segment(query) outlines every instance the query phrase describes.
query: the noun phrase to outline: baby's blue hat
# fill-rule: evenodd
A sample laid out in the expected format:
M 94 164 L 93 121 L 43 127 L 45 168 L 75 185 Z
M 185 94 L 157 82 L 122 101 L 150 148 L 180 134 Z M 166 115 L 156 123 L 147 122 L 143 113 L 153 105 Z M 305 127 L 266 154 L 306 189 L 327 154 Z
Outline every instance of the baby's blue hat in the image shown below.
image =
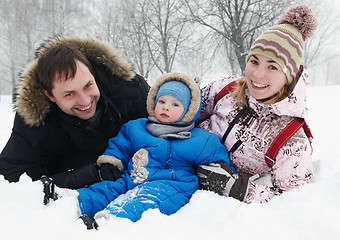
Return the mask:
M 165 95 L 169 95 L 174 97 L 178 100 L 180 101 L 184 108 L 184 110 L 181 116 L 178 120 L 177 122 L 181 121 L 182 117 L 183 118 L 187 111 L 191 102 L 191 91 L 188 86 L 184 83 L 180 81 L 176 80 L 172 80 L 174 81 L 169 81 L 164 83 L 159 89 L 156 97 L 156 101 L 157 103 L 159 97 Z

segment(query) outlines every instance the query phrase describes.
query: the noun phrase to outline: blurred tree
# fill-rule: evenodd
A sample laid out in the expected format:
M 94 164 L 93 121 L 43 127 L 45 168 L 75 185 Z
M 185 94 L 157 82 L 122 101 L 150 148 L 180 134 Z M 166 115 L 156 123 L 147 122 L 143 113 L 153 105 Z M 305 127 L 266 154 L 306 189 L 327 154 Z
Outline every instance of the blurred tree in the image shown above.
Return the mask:
M 1 59 L 4 63 L 3 66 L 10 72 L 10 76 L 5 80 L 11 82 L 12 92 L 15 90 L 17 82 L 17 74 L 19 67 L 23 65 L 26 62 L 30 61 L 30 56 L 32 52 L 33 46 L 32 47 L 34 33 L 36 29 L 37 21 L 37 15 L 33 13 L 37 7 L 32 1 L 24 0 L 6 0 L 2 1 L 1 14 L 1 27 L 3 30 L 0 34 L 2 45 L 2 50 L 6 57 Z
M 140 23 L 138 27 L 145 38 L 145 42 L 154 66 L 158 69 L 160 73 L 171 72 L 173 68 L 175 60 L 177 59 L 177 54 L 191 35 L 193 30 L 190 26 L 186 15 L 182 14 L 184 9 L 182 4 L 176 0 L 144 0 L 137 3 L 135 15 L 136 21 Z
M 334 69 L 333 65 L 339 63 L 339 44 L 337 40 L 340 34 L 338 27 L 340 23 L 337 9 L 337 3 L 332 0 L 296 0 L 292 1 L 284 0 L 2 0 L 0 7 L 0 69 L 2 73 L 0 94 L 13 92 L 17 84 L 18 79 L 17 75 L 27 63 L 33 59 L 35 49 L 46 39 L 58 36 L 81 36 L 86 35 L 103 39 L 115 45 L 132 60 L 137 72 L 147 78 L 153 75 L 173 71 L 182 71 L 192 75 L 210 77 L 220 70 L 230 72 L 234 75 L 242 74 L 245 67 L 245 58 L 251 44 L 264 29 L 275 23 L 285 10 L 298 4 L 307 4 L 317 16 L 319 25 L 315 36 L 306 42 L 304 60 L 304 65 L 308 68 L 319 74 L 327 69 Z M 340 79 L 331 72 L 318 78 L 319 83 L 321 78 L 326 78 L 325 83 L 340 83 Z M 316 84 L 316 80 L 311 82 Z
M 110 42 L 115 45 L 118 45 L 123 42 L 122 37 L 126 34 L 123 30 L 125 25 L 126 25 L 124 17 L 127 13 L 123 11 L 123 2 L 119 0 L 102 0 L 96 4 L 96 12 L 98 17 L 95 20 L 97 26 L 96 29 L 96 34 L 103 40 Z
M 340 60 L 340 44 L 338 40 L 340 36 L 340 19 L 339 4 L 337 1 L 331 0 L 320 1 L 304 0 L 303 3 L 310 7 L 316 16 L 318 22 L 318 26 L 314 35 L 314 36 L 306 41 L 304 52 L 304 65 L 312 76 L 311 79 L 311 84 L 316 85 L 324 84 L 329 85 L 340 84 L 340 79 L 337 71 Z
M 335 43 L 339 42 L 333 38 L 338 36 L 336 34 L 340 26 L 340 13 L 337 11 L 332 12 L 332 7 L 329 3 L 325 2 L 318 2 L 307 0 L 306 3 L 313 11 L 316 16 L 318 22 L 318 26 L 313 37 L 307 40 L 305 45 L 304 54 L 304 65 L 308 68 L 320 63 L 324 57 L 333 57 L 328 54 L 326 56 L 322 53 L 328 50 L 334 48 L 338 50 L 340 45 Z M 332 51 L 334 56 L 340 52 Z M 330 11 L 334 14 L 329 14 Z M 338 47 L 337 49 L 336 44 Z
M 182 0 L 185 5 L 189 8 L 192 20 L 201 24 L 209 29 L 216 34 L 215 41 L 223 47 L 228 61 L 232 68 L 233 74 L 234 74 L 240 71 L 243 72 L 245 68 L 245 59 L 251 44 L 262 30 L 270 24 L 272 24 L 284 11 L 289 6 L 291 6 L 293 1 L 287 0 Z M 223 38 L 227 41 L 221 41 L 220 38 Z M 239 71 L 235 68 L 239 66 Z
M 61 0 L 57 1 L 47 0 L 3 0 L 0 9 L 0 31 L 0 36 L 2 56 L 0 59 L 1 65 L 1 71 L 10 73 L 0 79 L 7 85 L 9 81 L 12 87 L 11 92 L 14 93 L 17 83 L 17 76 L 18 72 L 22 71 L 22 67 L 34 58 L 34 52 L 37 46 L 41 44 L 43 40 L 51 37 L 67 35 L 69 33 L 76 34 L 80 28 L 82 31 L 86 30 L 83 25 L 88 25 L 86 21 L 81 21 L 81 16 L 86 15 L 81 11 L 88 9 L 83 7 L 86 1 L 76 0 Z
M 142 18 L 139 11 L 137 9 L 140 5 L 140 1 L 129 0 L 123 2 L 122 8 L 122 12 L 126 13 L 123 15 L 124 23 L 122 30 L 123 34 L 122 39 L 122 50 L 133 62 L 136 68 L 136 71 L 147 79 L 150 73 L 155 66 L 150 53 L 147 43 L 147 39 L 142 30 L 144 24 L 141 20 Z

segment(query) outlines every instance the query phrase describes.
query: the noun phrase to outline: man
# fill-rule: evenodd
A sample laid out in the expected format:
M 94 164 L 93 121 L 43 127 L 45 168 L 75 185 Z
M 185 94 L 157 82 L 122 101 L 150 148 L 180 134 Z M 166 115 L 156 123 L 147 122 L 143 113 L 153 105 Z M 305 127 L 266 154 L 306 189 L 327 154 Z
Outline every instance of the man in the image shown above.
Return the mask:
M 34 180 L 38 180 L 43 176 L 51 177 L 59 187 L 72 188 L 80 188 L 104 180 L 114 180 L 120 176 L 120 171 L 111 164 L 103 164 L 99 167 L 95 164 L 97 157 L 103 153 L 107 146 L 108 140 L 118 133 L 122 125 L 130 120 L 147 116 L 146 102 L 149 86 L 143 78 L 133 72 L 131 64 L 106 43 L 92 39 L 66 38 L 60 38 L 46 43 L 37 50 L 36 59 L 29 64 L 21 76 L 22 80 L 16 94 L 16 103 L 17 111 L 11 136 L 0 156 L 0 172 L 9 182 L 17 181 L 24 172 Z

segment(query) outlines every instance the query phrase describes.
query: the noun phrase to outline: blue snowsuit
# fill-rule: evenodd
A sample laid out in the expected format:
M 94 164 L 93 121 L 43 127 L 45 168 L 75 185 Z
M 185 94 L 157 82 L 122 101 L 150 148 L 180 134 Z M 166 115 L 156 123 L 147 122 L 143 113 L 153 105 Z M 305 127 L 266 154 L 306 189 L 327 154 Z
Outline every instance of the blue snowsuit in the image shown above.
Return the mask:
M 221 144 L 218 136 L 202 129 L 196 128 L 191 130 L 191 138 L 182 140 L 168 140 L 152 136 L 146 129 L 146 118 L 131 121 L 124 125 L 118 135 L 109 141 L 109 145 L 103 155 L 109 155 L 121 160 L 125 170 L 121 178 L 115 181 L 105 181 L 94 184 L 87 188 L 78 189 L 79 195 L 78 197 L 81 213 L 93 216 L 98 212 L 104 210 L 104 212 L 120 217 L 127 218 L 133 221 L 138 221 L 145 210 L 158 208 L 163 213 L 169 215 L 174 213 L 187 203 L 188 203 L 193 193 L 198 190 L 199 184 L 196 174 L 196 166 L 203 164 L 208 164 L 212 162 L 224 162 L 230 165 L 227 149 Z M 149 173 L 147 179 L 141 183 L 134 183 L 131 174 L 134 168 L 132 158 L 135 153 L 142 148 L 148 150 L 148 162 L 145 168 Z

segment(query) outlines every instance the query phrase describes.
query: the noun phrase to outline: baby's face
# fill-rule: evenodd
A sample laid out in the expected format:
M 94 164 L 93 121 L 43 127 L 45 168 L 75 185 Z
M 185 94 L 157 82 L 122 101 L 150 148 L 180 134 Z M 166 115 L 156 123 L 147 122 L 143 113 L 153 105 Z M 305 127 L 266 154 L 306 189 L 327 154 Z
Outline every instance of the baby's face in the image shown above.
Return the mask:
M 160 121 L 160 122 L 171 123 L 177 122 L 180 117 L 181 117 L 184 110 L 184 108 L 180 101 L 178 100 L 174 97 L 170 95 L 164 95 L 159 97 L 156 103 L 155 111 L 155 115 L 156 119 Z

